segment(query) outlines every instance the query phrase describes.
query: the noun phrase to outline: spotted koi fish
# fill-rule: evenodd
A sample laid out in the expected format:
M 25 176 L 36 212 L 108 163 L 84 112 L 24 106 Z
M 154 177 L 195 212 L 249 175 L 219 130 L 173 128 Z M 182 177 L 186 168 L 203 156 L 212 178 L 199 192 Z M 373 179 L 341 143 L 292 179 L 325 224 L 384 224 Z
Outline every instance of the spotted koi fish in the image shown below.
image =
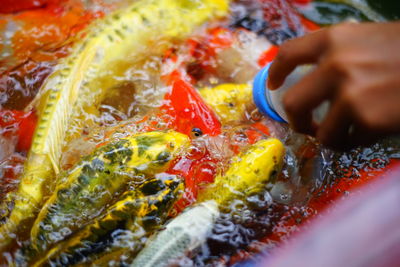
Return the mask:
M 130 190 L 122 194 L 118 201 L 107 209 L 106 213 L 93 221 L 77 232 L 70 238 L 58 244 L 37 262 L 32 266 L 66 266 L 78 264 L 93 263 L 97 266 L 101 263 L 107 263 L 113 260 L 118 261 L 122 255 L 131 255 L 142 248 L 146 239 L 144 237 L 148 236 L 162 225 L 166 220 L 168 213 L 172 206 L 182 193 L 184 188 L 183 181 L 180 177 L 172 176 L 158 177 L 146 181 L 134 190 Z
M 85 157 L 74 167 L 66 173 L 64 177 L 60 178 L 62 182 L 57 186 L 53 195 L 49 198 L 40 212 L 31 230 L 31 238 L 32 246 L 38 251 L 44 251 L 52 244 L 62 240 L 67 236 L 81 227 L 88 221 L 96 217 L 103 207 L 108 204 L 116 194 L 125 188 L 128 182 L 139 184 L 158 173 L 167 170 L 172 160 L 181 154 L 189 145 L 189 138 L 185 135 L 173 131 L 169 132 L 153 132 L 143 133 L 115 141 L 97 149 L 90 155 Z

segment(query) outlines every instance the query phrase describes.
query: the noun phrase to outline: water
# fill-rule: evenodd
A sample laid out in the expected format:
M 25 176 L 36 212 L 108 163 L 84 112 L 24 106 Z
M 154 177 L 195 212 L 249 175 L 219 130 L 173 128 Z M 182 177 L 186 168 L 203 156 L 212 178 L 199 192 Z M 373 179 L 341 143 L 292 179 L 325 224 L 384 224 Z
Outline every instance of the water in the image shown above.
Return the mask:
M 171 171 L 185 178 L 186 188 L 184 199 L 169 213 L 172 218 L 185 207 L 195 202 L 197 196 L 216 175 L 226 172 L 233 156 L 247 150 L 253 142 L 272 136 L 284 141 L 287 150 L 282 171 L 259 192 L 249 195 L 239 191 L 236 200 L 225 207 L 204 244 L 179 261 L 183 265 L 209 266 L 230 265 L 239 259 L 253 255 L 263 249 L 270 251 L 297 229 L 299 224 L 316 214 L 320 210 L 313 201 L 321 195 L 328 194 L 341 181 L 358 181 L 365 178 L 366 174 L 383 168 L 399 157 L 399 144 L 393 139 L 385 140 L 366 148 L 358 148 L 345 153 L 336 153 L 323 148 L 312 139 L 294 133 L 286 127 L 259 115 L 253 104 L 248 103 L 241 119 L 223 125 L 221 133 L 213 136 L 203 134 L 200 128 L 190 133 L 193 140 L 191 147 L 175 164 Z M 205 27 L 197 28 L 189 40 L 173 40 L 166 53 L 157 53 L 138 60 L 113 77 L 116 82 L 108 91 L 93 113 L 86 114 L 90 121 L 83 129 L 73 128 L 68 129 L 74 138 L 65 143 L 60 164 L 61 170 L 69 170 L 83 156 L 89 154 L 98 146 L 133 133 L 145 132 L 151 129 L 165 129 L 176 127 L 168 123 L 172 115 L 160 111 L 165 93 L 172 88 L 164 79 L 175 69 L 185 72 L 196 89 L 226 83 L 249 84 L 260 66 L 257 61 L 265 49 L 280 44 L 287 39 L 303 35 L 309 31 L 309 26 L 300 14 L 318 24 L 327 25 L 346 20 L 364 21 L 373 18 L 370 13 L 365 14 L 353 6 L 322 1 L 316 1 L 309 5 L 281 0 L 268 1 L 240 0 L 232 4 L 230 19 L 214 21 Z M 70 53 L 75 34 L 92 20 L 122 6 L 127 6 L 128 1 L 85 1 L 71 0 L 61 4 L 21 14 L 3 15 L 0 24 L 2 31 L 0 39 L 1 47 L 0 102 L 2 108 L 22 110 L 34 99 L 43 81 L 52 71 L 60 58 L 66 57 Z M 2 186 L 1 195 L 3 199 L 6 192 L 15 190 L 26 154 L 15 150 L 15 137 L 3 136 L 0 143 L 1 149 L 0 175 Z M 188 115 L 176 130 L 186 131 L 185 125 L 193 123 L 194 110 L 188 110 Z M 18 239 L 17 248 L 29 242 L 22 234 Z M 13 255 L 13 250 L 3 252 L 4 257 Z M 382 12 L 383 16 L 393 19 L 393 14 Z M 52 19 L 36 19 L 44 15 Z

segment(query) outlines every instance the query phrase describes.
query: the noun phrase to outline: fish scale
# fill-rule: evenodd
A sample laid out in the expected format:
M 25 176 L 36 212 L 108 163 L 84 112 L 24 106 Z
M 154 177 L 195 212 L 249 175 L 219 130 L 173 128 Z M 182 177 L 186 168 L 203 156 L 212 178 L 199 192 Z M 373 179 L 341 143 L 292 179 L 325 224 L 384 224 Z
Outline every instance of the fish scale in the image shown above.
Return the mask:
M 150 179 L 145 182 L 135 190 L 124 193 L 115 204 L 109 207 L 105 215 L 89 224 L 65 241 L 58 244 L 37 262 L 32 266 L 67 266 L 79 263 L 90 262 L 98 258 L 98 263 L 105 262 L 102 256 L 112 254 L 114 259 L 118 260 L 123 253 L 135 253 L 131 250 L 114 244 L 119 232 L 126 230 L 134 232 L 139 232 L 131 242 L 137 242 L 136 247 L 140 248 L 139 243 L 143 244 L 141 237 L 150 233 L 162 225 L 166 218 L 169 210 L 183 192 L 183 180 L 179 177 L 173 176 Z M 145 217 L 152 217 L 151 222 Z M 110 259 L 106 257 L 108 263 Z M 137 228 L 143 228 L 143 231 Z
M 54 194 L 49 198 L 40 212 L 31 230 L 31 237 L 32 247 L 39 251 L 45 250 L 49 245 L 65 238 L 61 231 L 68 228 L 71 233 L 79 228 L 88 220 L 94 217 L 104 206 L 108 204 L 117 193 L 125 187 L 128 182 L 134 180 L 137 184 L 152 176 L 167 169 L 170 162 L 189 146 L 189 138 L 185 135 L 171 131 L 169 132 L 152 132 L 137 134 L 130 137 L 113 142 L 97 149 L 65 174 L 65 181 L 57 186 Z M 168 154 L 168 158 L 164 156 L 160 160 L 162 154 Z

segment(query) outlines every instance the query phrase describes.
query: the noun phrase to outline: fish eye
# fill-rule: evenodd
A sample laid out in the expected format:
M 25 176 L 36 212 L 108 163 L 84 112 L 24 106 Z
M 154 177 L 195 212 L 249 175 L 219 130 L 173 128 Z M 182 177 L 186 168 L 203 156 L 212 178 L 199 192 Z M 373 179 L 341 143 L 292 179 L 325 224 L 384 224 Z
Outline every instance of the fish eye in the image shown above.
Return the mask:
M 202 133 L 201 129 L 197 128 L 193 128 L 191 134 L 192 132 L 192 136 L 195 137 L 199 137 L 203 135 L 203 131 Z

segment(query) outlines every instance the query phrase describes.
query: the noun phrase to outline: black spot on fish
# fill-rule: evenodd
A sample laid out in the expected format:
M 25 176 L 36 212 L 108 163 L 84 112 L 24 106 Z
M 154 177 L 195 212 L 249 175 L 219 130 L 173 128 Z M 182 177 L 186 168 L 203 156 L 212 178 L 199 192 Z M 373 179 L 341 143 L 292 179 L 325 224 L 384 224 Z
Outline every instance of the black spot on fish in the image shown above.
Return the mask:
M 161 165 L 168 163 L 171 159 L 171 153 L 167 151 L 163 151 L 158 154 L 156 159 L 158 164 Z
M 290 39 L 297 37 L 297 35 L 295 31 L 289 28 L 287 29 L 266 29 L 263 33 L 264 36 L 271 42 L 276 45 L 280 45 L 287 40 Z
M 234 17 L 232 27 L 235 28 L 244 28 L 253 32 L 259 35 L 264 36 L 271 42 L 275 45 L 280 45 L 285 41 L 292 38 L 296 37 L 300 34 L 289 27 L 284 19 L 277 21 L 278 25 L 283 25 L 279 27 L 271 26 L 264 18 L 264 14 L 262 9 L 252 7 L 248 10 L 245 15 L 241 14 L 236 14 Z
M 161 220 L 158 215 L 159 210 L 153 210 L 148 213 L 142 219 L 142 224 L 145 230 L 148 231 L 152 231 L 150 230 L 160 225 L 161 224 Z
M 117 224 L 117 221 L 113 220 L 101 220 L 99 223 L 99 224 L 103 229 L 110 230 L 115 229 Z
M 143 23 L 143 24 L 148 25 L 150 24 L 150 22 L 145 16 L 141 16 Z
M 174 180 L 169 180 L 165 181 L 165 182 L 171 190 L 175 190 L 181 183 L 181 181 L 176 179 L 172 179 Z
M 268 25 L 268 23 L 263 19 L 262 14 L 263 13 L 255 13 L 257 14 L 253 14 L 243 17 L 239 18 L 234 22 L 233 26 L 236 27 L 241 27 L 249 30 L 258 34 L 261 34 Z
M 175 199 L 175 196 L 173 195 L 173 191 L 169 190 L 169 192 L 165 195 L 163 195 L 161 201 L 158 201 L 153 204 L 155 206 L 156 206 L 158 211 L 168 210 L 169 207 L 171 203 L 173 203 Z
M 114 210 L 112 213 L 113 217 L 116 218 L 120 219 L 121 220 L 126 220 L 130 219 L 130 212 L 131 214 L 133 210 L 131 209 L 129 209 L 129 213 L 125 212 L 127 211 L 119 210 Z M 126 207 L 126 205 L 124 202 L 124 206 Z
M 79 183 L 83 186 L 88 185 L 90 180 L 90 179 L 87 175 L 83 174 L 82 174 L 77 177 L 79 178 L 77 178 Z
M 72 191 L 74 195 L 77 195 L 81 192 L 82 188 L 80 185 L 76 184 L 75 184 L 71 186 L 70 191 Z
M 137 136 L 136 139 L 138 146 L 138 157 L 143 156 L 144 153 L 153 145 L 164 141 L 164 138 L 162 137 L 157 137 L 141 136 Z
M 94 175 L 95 174 L 95 170 L 92 167 L 90 163 L 86 162 L 82 167 L 82 173 L 90 177 Z
M 121 140 L 119 141 L 108 145 L 102 150 L 106 152 L 104 152 L 104 158 L 105 158 L 111 161 L 111 164 L 119 165 L 123 165 L 124 164 L 131 159 L 133 153 L 131 148 L 129 147 L 129 143 L 131 143 L 127 140 Z
M 125 36 L 122 32 L 117 29 L 115 29 L 115 33 L 122 39 L 126 38 L 125 37 Z
M 128 25 L 124 24 L 122 24 L 122 29 L 126 31 L 130 30 L 129 29 Z
M 97 158 L 96 158 L 92 160 L 91 164 L 92 168 L 96 171 L 100 171 L 100 172 L 104 171 L 104 162 L 101 160 Z
M 145 195 L 152 195 L 156 194 L 160 191 L 166 188 L 166 186 L 163 182 L 163 181 L 157 179 L 153 179 L 153 180 L 145 182 L 144 184 L 139 187 L 140 191 Z
M 58 189 L 57 196 L 60 200 L 64 200 L 68 199 L 71 195 L 68 189 L 64 188 L 59 190 Z
M 114 20 L 119 20 L 121 18 L 119 14 L 115 14 L 112 16 Z

